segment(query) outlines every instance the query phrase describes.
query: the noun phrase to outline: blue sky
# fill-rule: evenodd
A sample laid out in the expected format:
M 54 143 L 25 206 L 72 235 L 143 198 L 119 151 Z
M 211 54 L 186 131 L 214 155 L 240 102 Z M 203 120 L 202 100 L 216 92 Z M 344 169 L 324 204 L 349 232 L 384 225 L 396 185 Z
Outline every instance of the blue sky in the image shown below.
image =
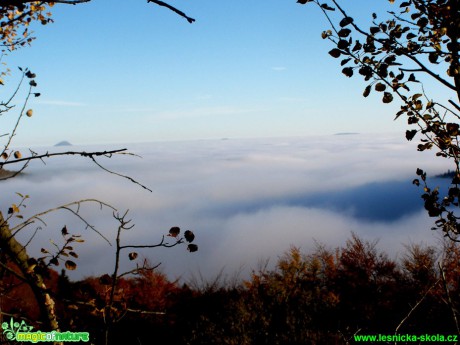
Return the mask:
M 16 66 L 27 66 L 38 75 L 40 98 L 33 100 L 34 117 L 25 119 L 15 145 L 52 145 L 61 140 L 67 140 L 73 143 L 106 143 L 218 138 L 298 136 L 344 132 L 374 133 L 406 130 L 404 120 L 392 121 L 398 104 L 383 105 L 375 94 L 365 99 L 361 95 L 366 84 L 358 78 L 349 79 L 342 75 L 339 62 L 327 55 L 332 46 L 319 35 L 329 26 L 315 5 L 298 5 L 295 1 L 270 0 L 266 1 L 175 1 L 171 3 L 198 20 L 191 24 L 164 8 L 138 0 L 94 0 L 90 3 L 76 6 L 57 5 L 52 10 L 55 24 L 35 27 L 37 39 L 32 46 L 12 53 L 7 58 L 8 66 L 14 71 L 8 81 L 11 86 L 18 77 Z M 370 18 L 370 13 L 388 5 L 388 1 L 371 2 L 359 0 L 346 5 L 351 13 L 362 19 Z M 0 95 L 5 98 L 9 90 L 3 89 Z

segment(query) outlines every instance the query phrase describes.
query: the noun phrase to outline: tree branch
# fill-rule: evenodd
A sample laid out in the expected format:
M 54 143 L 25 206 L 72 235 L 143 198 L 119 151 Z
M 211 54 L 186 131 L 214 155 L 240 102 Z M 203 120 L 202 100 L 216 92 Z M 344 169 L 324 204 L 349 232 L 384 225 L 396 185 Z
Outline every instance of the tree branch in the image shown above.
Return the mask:
M 40 217 L 52 212 L 63 209 L 68 211 L 72 213 L 77 216 L 80 220 L 84 222 L 87 227 L 94 231 L 98 234 L 106 241 L 111 245 L 110 241 L 101 233 L 93 226 L 86 221 L 83 217 L 79 215 L 79 210 L 75 211 L 69 207 L 76 205 L 79 207 L 82 203 L 89 202 L 94 202 L 111 209 L 115 211 L 117 210 L 112 206 L 96 199 L 84 199 L 77 201 L 73 202 L 50 209 L 40 213 L 36 214 L 18 225 L 11 229 L 12 237 L 16 236 L 18 232 L 22 229 L 27 225 L 34 223 L 34 220 L 42 221 Z
M 455 311 L 453 303 L 448 289 L 446 280 L 445 273 L 440 262 L 438 262 L 438 266 L 440 271 L 444 289 L 447 297 L 448 304 L 451 310 L 453 318 L 455 323 L 456 329 L 458 334 L 460 334 L 460 329 L 456 311 Z
M 79 155 L 79 156 L 92 158 L 94 156 L 110 156 L 114 154 L 117 154 L 128 151 L 125 147 L 124 149 L 120 149 L 108 151 L 89 152 L 79 151 L 71 151 L 52 153 L 48 153 L 13 160 L 0 163 L 0 168 L 3 168 L 4 165 L 13 164 L 25 161 L 30 161 L 34 159 L 40 159 L 52 157 L 56 156 L 71 155 Z
M 440 282 L 440 279 L 438 279 L 424 294 L 416 303 L 411 309 L 408 313 L 401 321 L 398 325 L 395 330 L 395 335 L 399 333 L 398 332 L 400 328 L 404 323 L 411 315 L 423 301 L 431 290 Z
M 195 19 L 188 16 L 183 12 L 172 6 L 162 1 L 156 0 L 147 0 L 147 3 L 151 3 L 150 2 L 157 4 L 157 5 L 165 7 L 181 16 L 186 19 L 189 23 L 191 23 L 195 22 Z
M 164 238 L 165 236 L 163 234 L 161 242 L 160 243 L 153 245 L 128 245 L 120 246 L 120 251 L 121 249 L 130 248 L 150 248 L 163 247 L 170 248 L 175 246 L 184 242 L 182 238 L 178 239 L 174 244 L 164 243 Z

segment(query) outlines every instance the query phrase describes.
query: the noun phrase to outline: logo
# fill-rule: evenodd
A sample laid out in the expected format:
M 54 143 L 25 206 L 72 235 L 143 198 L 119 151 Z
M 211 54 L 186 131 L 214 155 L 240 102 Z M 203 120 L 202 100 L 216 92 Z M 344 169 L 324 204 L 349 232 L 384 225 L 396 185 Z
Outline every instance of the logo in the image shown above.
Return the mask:
M 50 332 L 43 332 L 39 331 L 33 332 L 33 327 L 26 324 L 26 323 L 23 319 L 20 323 L 15 321 L 12 317 L 9 323 L 7 322 L 2 323 L 3 333 L 8 340 L 12 341 L 37 343 L 38 342 L 89 342 L 89 332 L 58 332 L 54 331 Z

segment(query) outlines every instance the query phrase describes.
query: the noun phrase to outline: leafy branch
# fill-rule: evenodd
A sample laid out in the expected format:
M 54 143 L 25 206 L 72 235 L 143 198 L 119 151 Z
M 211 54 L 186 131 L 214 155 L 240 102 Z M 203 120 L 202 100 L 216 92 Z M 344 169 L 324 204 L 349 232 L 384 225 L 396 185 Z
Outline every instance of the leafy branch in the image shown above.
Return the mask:
M 422 136 L 416 150 L 421 151 L 437 148 L 436 156 L 452 159 L 456 171 L 446 196 L 441 196 L 438 188 L 430 189 L 427 184 L 426 174 L 419 168 L 416 175 L 423 176 L 424 192 L 423 196 L 425 208 L 430 216 L 437 218 L 435 229 L 441 229 L 445 236 L 453 240 L 460 234 L 460 218 L 454 214 L 460 205 L 460 126 L 458 122 L 460 118 L 460 107 L 453 99 L 448 99 L 444 103 L 430 99 L 416 75 L 427 75 L 442 86 L 460 100 L 460 33 L 457 20 L 460 13 L 459 1 L 449 0 L 438 1 L 428 0 L 408 0 L 399 2 L 400 11 L 389 11 L 389 18 L 383 21 L 377 21 L 377 14 L 372 13 L 372 26 L 366 29 L 356 23 L 352 17 L 343 9 L 338 0 L 331 0 L 322 4 L 319 0 L 297 0 L 301 4 L 312 3 L 319 7 L 333 29 L 323 31 L 322 38 L 327 39 L 336 47 L 328 52 L 335 59 L 341 58 L 342 73 L 348 77 L 353 77 L 357 71 L 368 84 L 364 89 L 363 96 L 368 97 L 372 90 L 382 94 L 382 102 L 386 104 L 393 102 L 396 96 L 401 102 L 400 110 L 396 113 L 395 120 L 403 115 L 407 115 L 407 125 L 416 127 L 405 132 L 406 139 L 410 141 L 418 135 Z M 338 25 L 335 25 L 331 13 L 338 9 Z M 410 91 L 414 83 L 422 92 Z M 447 75 L 442 76 L 437 72 L 444 67 Z M 416 178 L 413 183 L 420 186 L 420 181 Z M 388 0 L 393 4 L 396 0 Z

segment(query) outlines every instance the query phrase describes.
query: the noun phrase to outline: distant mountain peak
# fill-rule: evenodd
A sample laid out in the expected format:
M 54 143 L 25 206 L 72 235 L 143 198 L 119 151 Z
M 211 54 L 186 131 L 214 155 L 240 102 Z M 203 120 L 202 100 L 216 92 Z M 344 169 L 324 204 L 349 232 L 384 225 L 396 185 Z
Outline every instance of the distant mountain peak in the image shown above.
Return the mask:
M 53 146 L 72 146 L 72 144 L 70 142 L 66 141 L 62 141 L 58 143 Z
M 335 135 L 357 135 L 360 133 L 354 132 L 340 132 L 338 133 L 333 134 Z

